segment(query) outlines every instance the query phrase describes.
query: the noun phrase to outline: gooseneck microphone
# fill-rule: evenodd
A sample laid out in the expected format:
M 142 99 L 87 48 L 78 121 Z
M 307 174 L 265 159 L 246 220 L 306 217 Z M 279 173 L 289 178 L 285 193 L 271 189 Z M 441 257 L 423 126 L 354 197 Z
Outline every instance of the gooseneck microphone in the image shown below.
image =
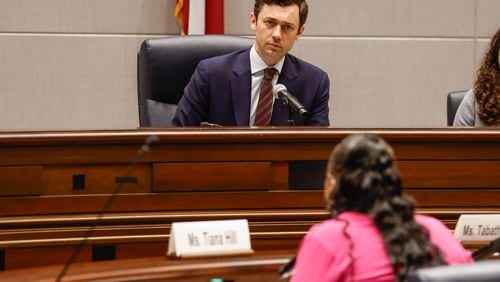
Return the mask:
M 110 195 L 102 208 L 97 215 L 95 220 L 93 222 L 88 228 L 82 239 L 66 262 L 56 278 L 56 282 L 60 282 L 65 275 L 70 266 L 74 261 L 79 254 L 93 232 L 95 227 L 99 224 L 105 214 L 111 206 L 114 200 L 119 193 L 126 182 L 120 182 L 113 191 Z M 135 158 L 128 166 L 123 177 L 128 178 L 131 176 L 132 172 L 135 167 L 141 160 L 145 155 L 149 153 L 151 149 L 151 145 L 159 141 L 159 137 L 156 135 L 149 135 L 136 153 Z
M 276 84 L 273 88 L 273 94 L 274 96 L 279 98 L 279 99 L 284 105 L 288 105 L 291 111 L 297 114 L 301 117 L 307 117 L 309 114 L 307 110 L 305 108 L 295 96 L 288 92 L 286 87 L 282 84 Z

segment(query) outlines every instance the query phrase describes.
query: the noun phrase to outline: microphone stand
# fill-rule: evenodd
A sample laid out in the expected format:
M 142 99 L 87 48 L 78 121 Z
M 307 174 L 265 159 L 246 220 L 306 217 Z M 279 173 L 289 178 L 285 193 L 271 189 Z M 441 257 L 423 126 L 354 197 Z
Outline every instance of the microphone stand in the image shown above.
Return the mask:
M 288 113 L 287 126 L 293 126 L 295 125 L 295 121 L 291 118 L 293 113 L 296 113 L 299 118 L 304 118 L 308 116 L 308 112 L 303 107 L 300 109 L 294 109 L 294 105 L 300 104 L 300 103 L 296 97 L 291 94 L 287 92 L 289 96 L 284 95 L 277 91 L 276 95 L 276 99 L 278 99 L 283 105 L 287 106 L 288 110 Z M 290 103 L 290 99 L 294 104 Z M 286 87 L 284 90 L 286 91 Z
M 289 112 L 287 122 L 287 126 L 293 126 L 295 125 L 295 121 L 291 118 L 293 113 L 293 112 L 290 106 L 288 105 L 287 105 Z
M 112 193 L 108 198 L 100 212 L 98 214 L 95 220 L 88 228 L 82 239 L 66 262 L 56 278 L 55 282 L 60 282 L 67 272 L 70 266 L 74 261 L 81 251 L 83 247 L 87 242 L 89 238 L 93 233 L 95 227 L 99 225 L 104 215 L 112 205 L 116 197 L 120 192 L 122 188 L 126 182 L 120 182 L 116 187 Z M 152 135 L 147 137 L 144 143 L 137 152 L 134 160 L 130 163 L 125 172 L 124 177 L 127 178 L 131 176 L 132 172 L 135 167 L 146 154 L 150 152 L 151 145 L 159 140 L 159 137 L 155 135 Z

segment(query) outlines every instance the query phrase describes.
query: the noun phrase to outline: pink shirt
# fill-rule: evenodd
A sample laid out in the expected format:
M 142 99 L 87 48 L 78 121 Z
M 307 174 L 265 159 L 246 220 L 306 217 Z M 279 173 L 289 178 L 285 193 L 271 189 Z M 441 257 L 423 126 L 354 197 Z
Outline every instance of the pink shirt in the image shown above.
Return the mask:
M 302 240 L 297 257 L 293 275 L 291 281 L 394 281 L 394 277 L 391 264 L 385 248 L 383 238 L 371 219 L 368 215 L 354 212 L 344 212 L 335 219 L 329 219 L 313 226 Z M 449 264 L 458 264 L 472 262 L 471 254 L 456 240 L 450 230 L 437 219 L 421 215 L 415 215 L 415 221 L 425 227 L 429 232 L 431 241 L 438 247 Z M 350 242 L 345 232 L 351 237 L 353 245 L 350 249 Z M 351 255 L 354 261 L 354 268 L 351 267 Z M 348 229 L 344 230 L 348 221 Z M 354 279 L 351 278 L 354 273 Z

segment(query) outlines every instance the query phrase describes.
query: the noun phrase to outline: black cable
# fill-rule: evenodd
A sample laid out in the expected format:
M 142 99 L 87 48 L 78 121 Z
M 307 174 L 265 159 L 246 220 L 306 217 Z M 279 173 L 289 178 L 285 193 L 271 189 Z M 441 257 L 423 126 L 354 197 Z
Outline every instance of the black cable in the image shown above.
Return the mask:
M 500 237 L 499 237 L 489 243 L 488 245 L 473 252 L 472 257 L 473 255 L 474 260 L 478 260 L 487 258 L 492 254 L 500 251 Z

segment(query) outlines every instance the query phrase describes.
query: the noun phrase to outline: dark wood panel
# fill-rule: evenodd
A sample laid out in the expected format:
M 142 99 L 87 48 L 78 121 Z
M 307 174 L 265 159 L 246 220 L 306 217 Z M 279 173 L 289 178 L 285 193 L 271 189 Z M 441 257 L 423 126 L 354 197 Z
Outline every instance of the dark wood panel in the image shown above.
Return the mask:
M 289 141 L 281 144 L 273 142 L 264 142 L 256 144 L 252 142 L 228 143 L 209 143 L 201 145 L 194 143 L 161 143 L 154 145 L 152 154 L 145 156 L 141 162 L 193 162 L 202 160 L 207 161 L 271 161 L 294 160 L 327 160 L 332 149 L 338 142 L 336 134 L 332 134 L 332 140 L 316 140 L 311 135 L 311 139 L 303 142 Z M 2 158 L 0 164 L 7 165 L 27 165 L 50 164 L 54 165 L 71 164 L 128 163 L 132 162 L 141 144 L 109 145 L 102 144 L 93 146 L 73 144 L 68 141 L 68 145 L 61 147 L 46 146 L 30 147 L 0 147 Z M 492 142 L 487 140 L 467 143 L 452 140 L 444 142 L 393 141 L 389 141 L 394 148 L 399 160 L 500 160 L 499 141 Z
M 325 206 L 321 191 L 287 191 L 245 192 L 240 192 L 170 193 L 140 194 L 124 194 L 116 195 L 112 204 L 107 212 L 159 211 L 210 210 L 214 211 L 238 209 L 280 209 L 293 208 L 297 209 L 304 208 L 321 208 Z M 96 213 L 101 211 L 109 197 L 108 195 L 79 195 L 73 196 L 27 197 L 14 197 L 0 198 L 0 205 L 4 216 L 21 215 L 87 213 Z
M 6 167 L 0 167 L 0 196 L 20 195 L 39 195 L 43 194 L 44 190 L 44 186 L 42 180 L 42 174 L 43 166 L 8 166 Z
M 49 265 L 64 264 L 68 259 L 76 247 L 69 245 L 57 245 L 55 244 L 49 247 L 44 246 L 20 248 L 10 248 L 6 249 L 5 254 L 6 259 L 5 264 L 5 270 L 11 270 L 30 267 L 46 266 Z M 91 253 L 91 246 L 87 246 L 82 248 L 82 249 L 75 261 L 76 262 L 87 262 L 91 261 L 92 254 Z
M 175 161 L 228 161 L 236 159 L 256 161 L 260 160 L 326 160 L 330 151 L 337 142 L 349 134 L 369 132 L 382 135 L 394 147 L 399 159 L 500 159 L 500 152 L 497 145 L 500 141 L 500 134 L 496 130 L 488 128 L 480 129 L 409 129 L 405 130 L 391 129 L 348 129 L 296 127 L 292 129 L 283 128 L 207 129 L 194 129 L 178 128 L 166 130 L 102 131 L 76 132 L 13 132 L 0 134 L 0 150 L 2 157 L 1 164 L 61 164 L 68 163 L 77 164 L 131 162 L 140 146 L 148 136 L 155 135 L 159 136 L 159 142 L 154 145 L 154 153 L 146 157 L 142 162 Z
M 482 136 L 478 139 L 465 141 L 460 139 L 440 140 L 436 134 L 436 140 L 418 140 L 418 136 L 414 136 L 417 140 L 409 141 L 411 140 L 399 141 L 386 139 L 393 148 L 398 160 L 500 160 L 500 151 L 498 147 L 500 140 L 489 140 L 487 136 Z
M 288 175 L 289 171 L 288 170 L 289 166 L 288 162 L 282 161 L 275 161 L 271 163 L 271 167 L 272 177 L 270 190 L 287 190 L 289 187 L 289 179 Z
M 77 145 L 71 143 L 59 146 L 34 146 L 0 147 L 0 152 L 2 156 L 0 164 L 12 165 L 13 164 L 25 165 L 36 164 L 55 165 L 74 164 L 87 165 L 89 164 L 130 163 L 135 160 L 136 153 L 139 148 L 140 144 L 128 145 Z
M 209 211 L 201 211 L 137 212 L 133 213 L 127 212 L 114 213 L 110 212 L 101 216 L 99 220 L 105 225 L 118 225 L 143 224 L 165 224 L 177 221 L 214 220 L 229 219 L 237 219 L 246 218 L 251 221 L 258 222 L 277 221 L 287 223 L 291 220 L 313 221 L 326 218 L 330 215 L 325 208 L 315 209 L 277 209 L 272 209 L 229 210 Z M 44 229 L 49 227 L 81 226 L 85 227 L 90 225 L 95 222 L 97 218 L 97 214 L 76 214 L 72 215 L 64 214 L 60 215 L 51 214 L 47 215 L 15 216 L 2 216 L 0 219 L 0 230 L 6 230 L 14 228 L 21 229 L 29 227 Z M 430 213 L 449 214 L 440 210 L 432 209 Z
M 199 162 L 195 163 L 162 163 L 154 164 L 153 168 L 154 180 L 153 191 L 159 192 L 206 191 L 219 191 L 228 190 L 232 191 L 241 190 L 269 190 L 271 187 L 273 173 L 270 162 Z
M 415 198 L 417 208 L 435 208 L 437 207 L 446 208 L 450 210 L 455 210 L 465 208 L 488 208 L 492 211 L 496 210 L 497 214 L 500 210 L 500 191 L 493 189 L 465 189 L 461 190 L 457 189 L 408 189 L 407 193 Z
M 325 206 L 321 191 L 271 191 L 269 192 L 225 192 L 146 194 L 123 194 L 117 195 L 108 211 L 113 212 L 179 211 L 190 210 L 209 211 L 243 209 L 286 209 L 321 208 Z M 104 195 L 78 195 L 77 197 L 67 196 L 35 197 L 14 197 L 0 198 L 0 205 L 4 216 L 21 215 L 53 214 L 86 213 L 95 213 L 101 211 L 110 196 Z M 498 190 L 492 189 L 420 189 L 408 189 L 408 193 L 416 199 L 418 207 L 426 208 L 437 207 L 445 207 L 451 209 L 465 207 L 500 208 L 500 194 Z
M 500 161 L 445 161 L 438 160 L 434 161 L 398 161 L 397 165 L 400 171 L 406 187 L 417 188 L 427 188 L 431 187 L 440 188 L 497 188 L 500 193 L 500 180 L 499 176 L 500 168 Z
M 141 165 L 134 167 L 130 175 L 126 176 L 124 175 L 127 171 L 127 165 L 83 165 L 57 166 L 49 165 L 44 168 L 43 176 L 46 185 L 44 195 L 62 195 L 95 194 L 109 194 L 113 192 L 118 184 L 122 185 L 120 192 L 125 193 L 151 193 L 151 170 L 149 165 Z

